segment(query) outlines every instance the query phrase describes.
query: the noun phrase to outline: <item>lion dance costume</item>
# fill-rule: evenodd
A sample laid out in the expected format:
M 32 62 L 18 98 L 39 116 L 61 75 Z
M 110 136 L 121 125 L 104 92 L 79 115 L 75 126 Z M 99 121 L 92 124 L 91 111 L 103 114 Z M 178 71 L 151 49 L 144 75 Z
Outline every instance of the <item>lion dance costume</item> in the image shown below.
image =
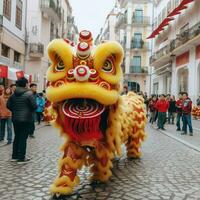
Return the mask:
M 143 98 L 133 93 L 129 93 L 128 95 L 120 96 L 120 92 L 122 83 L 122 71 L 120 65 L 123 59 L 123 50 L 120 44 L 116 42 L 105 42 L 99 45 L 95 48 L 92 44 L 92 36 L 90 32 L 85 30 L 81 32 L 77 47 L 73 47 L 68 40 L 60 39 L 56 39 L 51 42 L 48 47 L 48 52 L 49 58 L 52 63 L 47 72 L 48 85 L 47 90 L 47 97 L 51 104 L 48 110 L 51 113 L 54 125 L 61 131 L 61 135 L 65 137 L 66 141 L 62 147 L 63 155 L 59 162 L 59 172 L 57 177 L 50 189 L 53 194 L 63 195 L 67 195 L 73 192 L 74 187 L 79 184 L 79 178 L 76 172 L 84 165 L 89 167 L 92 175 L 91 180 L 104 182 L 108 181 L 112 174 L 112 161 L 115 155 L 122 155 L 121 144 L 125 142 L 128 157 L 133 158 L 139 158 L 141 154 L 140 150 L 141 144 L 145 137 L 145 131 L 144 131 L 146 120 Z
M 192 115 L 194 118 L 195 119 L 200 119 L 200 106 L 194 106 L 192 110 Z

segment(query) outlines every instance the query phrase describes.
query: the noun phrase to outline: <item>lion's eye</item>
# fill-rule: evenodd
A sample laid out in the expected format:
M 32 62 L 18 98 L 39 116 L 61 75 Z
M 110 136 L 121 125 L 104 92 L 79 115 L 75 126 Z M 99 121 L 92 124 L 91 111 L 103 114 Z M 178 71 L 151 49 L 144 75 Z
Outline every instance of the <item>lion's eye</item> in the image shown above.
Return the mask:
M 106 60 L 102 68 L 103 71 L 106 72 L 113 72 L 114 68 L 112 61 L 108 60 Z
M 63 61 L 60 61 L 55 68 L 57 72 L 58 71 L 63 71 L 65 68 Z

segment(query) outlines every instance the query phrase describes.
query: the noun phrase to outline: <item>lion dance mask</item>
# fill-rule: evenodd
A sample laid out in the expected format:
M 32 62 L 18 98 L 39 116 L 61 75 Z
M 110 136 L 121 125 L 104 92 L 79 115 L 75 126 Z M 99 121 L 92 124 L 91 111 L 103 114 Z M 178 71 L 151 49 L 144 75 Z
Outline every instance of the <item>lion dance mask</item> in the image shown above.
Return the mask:
M 81 169 L 84 165 L 89 167 L 92 175 L 91 180 L 104 182 L 108 181 L 112 174 L 112 161 L 115 155 L 122 155 L 121 144 L 126 144 L 128 158 L 138 158 L 142 155 L 140 151 L 141 143 L 145 137 L 144 129 L 146 122 L 146 117 L 144 109 L 143 98 L 133 93 L 128 93 L 128 95 L 120 96 L 123 73 L 120 65 L 123 59 L 123 50 L 120 44 L 116 42 L 105 42 L 95 47 L 92 44 L 92 36 L 90 32 L 85 30 L 81 32 L 78 45 L 75 48 L 68 40 L 60 39 L 56 39 L 51 42 L 48 47 L 48 52 L 49 58 L 52 63 L 47 72 L 48 85 L 47 90 L 47 97 L 51 104 L 48 109 L 52 116 L 54 125 L 61 130 L 61 134 L 67 139 L 62 147 L 63 155 L 59 162 L 59 172 L 57 177 L 50 189 L 53 194 L 63 195 L 67 195 L 73 192 L 74 187 L 79 184 L 79 178 L 77 175 L 77 170 Z

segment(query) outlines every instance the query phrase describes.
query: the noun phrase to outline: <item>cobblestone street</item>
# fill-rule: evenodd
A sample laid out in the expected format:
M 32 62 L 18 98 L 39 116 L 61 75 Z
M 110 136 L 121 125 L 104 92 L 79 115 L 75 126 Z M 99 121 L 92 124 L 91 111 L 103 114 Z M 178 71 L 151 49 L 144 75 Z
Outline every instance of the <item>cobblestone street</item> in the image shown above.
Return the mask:
M 74 194 L 66 199 L 101 200 L 121 200 L 180 200 L 200 200 L 200 153 L 191 149 L 176 141 L 147 126 L 148 137 L 143 146 L 143 157 L 139 160 L 127 160 L 125 156 L 114 161 L 113 175 L 110 181 L 106 184 L 99 185 L 95 186 L 90 184 L 86 178 L 89 175 L 87 169 L 80 171 L 81 183 Z M 29 163 L 22 166 L 9 162 L 11 151 L 11 146 L 0 146 L 0 172 L 1 176 L 0 181 L 0 200 L 40 200 L 51 199 L 47 189 L 57 175 L 57 159 L 61 156 L 58 151 L 61 140 L 58 135 L 56 130 L 50 127 L 40 127 L 36 132 L 36 139 L 29 139 L 28 150 L 28 154 L 33 160 Z

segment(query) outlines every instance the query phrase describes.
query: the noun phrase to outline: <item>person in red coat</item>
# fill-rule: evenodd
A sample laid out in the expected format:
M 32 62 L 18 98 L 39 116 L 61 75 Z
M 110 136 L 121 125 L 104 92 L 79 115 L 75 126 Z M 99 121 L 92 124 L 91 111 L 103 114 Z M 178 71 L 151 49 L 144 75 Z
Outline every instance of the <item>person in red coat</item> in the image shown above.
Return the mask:
M 166 100 L 166 96 L 163 94 L 161 95 L 160 96 L 160 97 L 156 104 L 156 108 L 158 112 L 158 121 L 157 126 L 158 124 L 158 129 L 160 129 L 165 130 L 164 125 L 166 121 L 166 114 L 168 110 L 169 106 L 169 102 Z

